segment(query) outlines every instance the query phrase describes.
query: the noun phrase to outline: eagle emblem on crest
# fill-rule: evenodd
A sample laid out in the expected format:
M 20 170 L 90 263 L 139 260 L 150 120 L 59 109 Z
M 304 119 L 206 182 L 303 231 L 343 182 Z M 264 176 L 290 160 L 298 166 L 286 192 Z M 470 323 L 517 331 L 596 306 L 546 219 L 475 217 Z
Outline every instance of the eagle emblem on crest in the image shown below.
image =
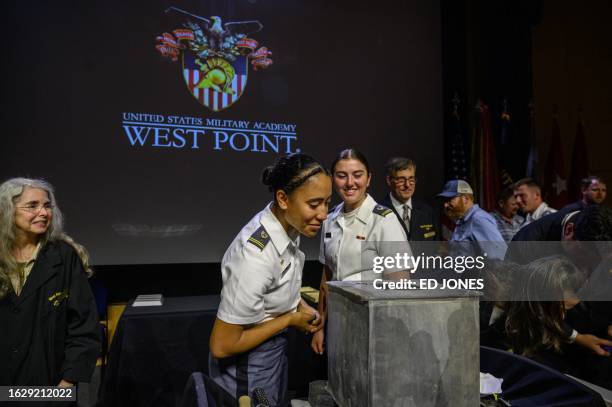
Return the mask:
M 250 62 L 253 70 L 265 69 L 273 63 L 270 50 L 266 47 L 259 47 L 259 42 L 249 36 L 262 30 L 263 26 L 259 21 L 255 20 L 223 22 L 219 16 L 201 17 L 175 7 L 169 7 L 165 13 L 175 13 L 187 17 L 182 27 L 169 32 L 165 32 L 156 38 L 156 49 L 163 57 L 175 62 L 182 61 L 182 76 L 191 94 L 203 105 L 215 112 L 220 111 L 234 104 L 242 95 L 246 87 Z

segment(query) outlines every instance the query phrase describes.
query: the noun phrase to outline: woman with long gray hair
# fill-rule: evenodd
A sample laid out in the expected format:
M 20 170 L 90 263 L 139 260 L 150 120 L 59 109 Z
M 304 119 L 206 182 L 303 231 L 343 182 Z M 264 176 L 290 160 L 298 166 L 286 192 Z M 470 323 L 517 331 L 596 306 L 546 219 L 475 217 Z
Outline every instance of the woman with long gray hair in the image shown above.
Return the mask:
M 91 378 L 100 346 L 100 340 L 96 307 L 87 279 L 87 255 L 84 249 L 63 233 L 62 216 L 55 199 L 53 188 L 49 183 L 38 179 L 14 178 L 0 184 L 0 332 L 0 385 L 38 385 L 69 387 L 78 382 L 88 382 Z

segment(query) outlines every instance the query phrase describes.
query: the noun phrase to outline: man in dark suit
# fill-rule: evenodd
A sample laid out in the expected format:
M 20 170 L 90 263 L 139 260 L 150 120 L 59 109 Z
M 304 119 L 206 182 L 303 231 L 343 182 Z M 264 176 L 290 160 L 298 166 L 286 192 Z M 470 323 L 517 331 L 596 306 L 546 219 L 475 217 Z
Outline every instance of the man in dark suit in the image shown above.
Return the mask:
M 581 180 L 581 199 L 565 206 L 562 210 L 571 211 L 577 211 L 585 209 L 588 205 L 601 205 L 605 201 L 607 194 L 607 189 L 606 184 L 600 176 L 590 176 Z
M 386 182 L 391 192 L 378 202 L 394 211 L 405 231 L 409 241 L 435 241 L 440 239 L 438 218 L 430 206 L 413 198 L 417 182 L 416 173 L 416 163 L 410 159 L 402 157 L 394 157 L 389 160 L 386 165 Z

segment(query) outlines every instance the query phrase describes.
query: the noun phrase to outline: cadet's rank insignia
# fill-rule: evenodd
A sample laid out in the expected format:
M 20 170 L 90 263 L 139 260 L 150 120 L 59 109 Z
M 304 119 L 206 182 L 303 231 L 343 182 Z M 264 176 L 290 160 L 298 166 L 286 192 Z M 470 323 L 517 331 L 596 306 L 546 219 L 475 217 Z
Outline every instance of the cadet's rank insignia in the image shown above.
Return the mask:
M 384 217 L 393 212 L 392 211 L 392 210 L 381 205 L 376 205 L 373 210 L 374 213 L 380 215 Z
M 248 242 L 249 242 L 256 246 L 261 250 L 263 250 L 268 242 L 270 241 L 270 237 L 269 235 L 263 226 L 261 226 L 249 237 Z

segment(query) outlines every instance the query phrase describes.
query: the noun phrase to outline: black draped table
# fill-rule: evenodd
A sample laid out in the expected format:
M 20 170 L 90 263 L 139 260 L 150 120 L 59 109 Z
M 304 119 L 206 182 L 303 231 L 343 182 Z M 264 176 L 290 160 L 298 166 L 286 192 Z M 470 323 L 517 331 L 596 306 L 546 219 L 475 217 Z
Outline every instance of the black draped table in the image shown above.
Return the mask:
M 178 406 L 190 374 L 197 371 L 208 373 L 209 338 L 220 300 L 220 296 L 194 296 L 190 297 L 165 297 L 163 306 L 145 307 L 132 307 L 130 301 L 119 321 L 108 356 L 98 407 L 123 406 L 136 407 L 141 406 L 153 407 Z M 311 337 L 290 328 L 288 353 L 289 365 L 289 392 L 297 398 L 307 395 L 309 381 L 326 378 L 324 359 L 314 353 L 310 348 Z
M 195 296 L 193 297 L 165 297 L 163 306 L 143 307 L 132 307 L 130 301 L 119 321 L 109 353 L 98 406 L 175 406 L 179 402 L 189 375 L 194 371 L 208 372 L 208 342 L 220 300 L 219 296 Z

